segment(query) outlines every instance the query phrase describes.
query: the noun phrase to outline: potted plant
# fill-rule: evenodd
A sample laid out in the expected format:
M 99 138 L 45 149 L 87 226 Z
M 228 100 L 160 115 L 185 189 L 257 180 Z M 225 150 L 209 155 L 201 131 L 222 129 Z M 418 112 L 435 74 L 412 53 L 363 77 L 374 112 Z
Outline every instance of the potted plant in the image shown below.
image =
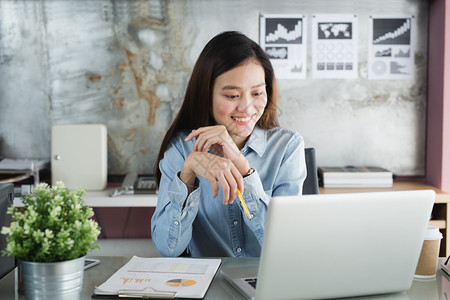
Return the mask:
M 10 256 L 15 256 L 18 260 L 27 299 L 37 298 L 42 299 L 77 299 L 81 297 L 84 269 L 84 258 L 88 251 L 99 247 L 93 245 L 101 231 L 98 224 L 90 218 L 94 214 L 92 209 L 84 204 L 83 198 L 84 190 L 70 191 L 62 182 L 58 182 L 52 187 L 45 183 L 38 184 L 31 195 L 22 197 L 25 208 L 10 207 L 9 211 L 12 215 L 12 222 L 10 227 L 3 227 L 1 232 L 7 235 L 7 246 L 3 254 Z

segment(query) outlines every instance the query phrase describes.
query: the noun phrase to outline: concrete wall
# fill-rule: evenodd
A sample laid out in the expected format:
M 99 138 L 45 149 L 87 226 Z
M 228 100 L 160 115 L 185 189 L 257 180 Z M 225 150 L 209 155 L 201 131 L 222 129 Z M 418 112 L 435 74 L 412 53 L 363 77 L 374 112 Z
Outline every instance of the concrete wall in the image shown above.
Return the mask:
M 163 134 L 180 106 L 191 69 L 204 44 L 217 33 L 227 30 L 238 30 L 259 41 L 259 13 L 304 13 L 310 22 L 312 13 L 356 13 L 359 18 L 359 78 L 354 80 L 311 80 L 309 70 L 307 80 L 279 80 L 280 118 L 282 126 L 294 129 L 303 134 L 307 146 L 316 148 L 318 165 L 377 165 L 389 168 L 399 175 L 425 175 L 425 153 L 427 90 L 428 2 L 424 0 L 339 1 L 325 0 L 260 0 L 204 0 L 70 1 L 17 1 L 1 0 L 0 5 L 0 156 L 15 158 L 50 159 L 50 131 L 54 124 L 77 123 L 105 123 L 108 128 L 108 168 L 110 174 L 122 174 L 132 171 L 151 173 Z M 415 80 L 367 81 L 368 16 L 373 15 L 393 15 L 412 14 L 416 17 Z

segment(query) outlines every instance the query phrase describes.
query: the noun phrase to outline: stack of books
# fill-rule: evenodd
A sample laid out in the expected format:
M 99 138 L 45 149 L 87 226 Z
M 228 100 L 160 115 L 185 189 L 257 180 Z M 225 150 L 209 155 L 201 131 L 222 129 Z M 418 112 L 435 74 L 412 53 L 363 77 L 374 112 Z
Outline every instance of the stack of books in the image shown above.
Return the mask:
M 363 188 L 369 187 L 384 188 L 390 188 L 393 184 L 393 173 L 386 169 L 378 167 L 350 166 L 346 167 L 318 167 L 319 183 L 322 187 L 357 188 L 359 187 Z

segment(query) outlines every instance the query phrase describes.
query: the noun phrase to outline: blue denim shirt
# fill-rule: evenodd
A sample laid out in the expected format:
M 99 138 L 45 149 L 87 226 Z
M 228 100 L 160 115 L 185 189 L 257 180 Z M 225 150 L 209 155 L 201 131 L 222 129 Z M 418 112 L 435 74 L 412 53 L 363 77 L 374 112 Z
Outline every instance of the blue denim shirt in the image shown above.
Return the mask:
M 241 206 L 240 201 L 236 198 L 233 204 L 223 205 L 222 200 L 222 192 L 220 188 L 216 199 L 212 199 L 212 189 L 208 181 L 198 176 L 197 185 L 189 195 L 187 186 L 181 181 L 178 175 L 186 158 L 192 151 L 195 140 L 187 142 L 183 141 L 187 134 L 179 133 L 175 136 L 159 164 L 162 175 L 159 188 L 157 206 L 151 221 L 152 239 L 156 248 L 162 255 L 174 257 L 179 255 L 188 247 L 189 251 L 193 257 L 244 257 L 249 256 L 256 257 L 260 255 L 267 209 L 271 197 L 283 195 L 301 195 L 303 182 L 306 177 L 306 168 L 304 154 L 304 142 L 302 137 L 297 133 L 290 130 L 279 128 L 263 130 L 256 127 L 241 151 L 255 172 L 244 178 L 244 189 L 242 195 L 253 218 L 249 219 Z

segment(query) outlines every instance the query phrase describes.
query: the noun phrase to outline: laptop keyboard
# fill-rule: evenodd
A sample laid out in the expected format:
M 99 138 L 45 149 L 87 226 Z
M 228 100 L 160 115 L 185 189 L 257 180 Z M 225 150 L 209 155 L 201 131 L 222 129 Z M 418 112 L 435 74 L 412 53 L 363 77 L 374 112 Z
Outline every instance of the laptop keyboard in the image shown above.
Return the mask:
M 254 288 L 256 289 L 257 279 L 258 278 L 248 278 L 244 280 Z

